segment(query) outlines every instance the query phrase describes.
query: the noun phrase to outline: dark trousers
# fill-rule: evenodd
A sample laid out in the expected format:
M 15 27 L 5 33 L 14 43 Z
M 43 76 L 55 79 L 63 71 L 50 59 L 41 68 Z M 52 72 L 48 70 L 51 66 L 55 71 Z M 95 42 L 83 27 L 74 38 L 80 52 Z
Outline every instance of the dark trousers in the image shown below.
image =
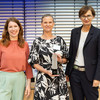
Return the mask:
M 94 82 L 92 82 L 87 79 L 85 71 L 84 72 L 76 70 L 77 69 L 73 69 L 73 70 L 70 76 L 70 81 L 71 87 L 73 98 L 73 100 L 84 100 L 85 97 L 86 99 L 87 100 L 97 100 L 98 98 L 98 88 L 96 87 L 92 87 L 93 83 Z

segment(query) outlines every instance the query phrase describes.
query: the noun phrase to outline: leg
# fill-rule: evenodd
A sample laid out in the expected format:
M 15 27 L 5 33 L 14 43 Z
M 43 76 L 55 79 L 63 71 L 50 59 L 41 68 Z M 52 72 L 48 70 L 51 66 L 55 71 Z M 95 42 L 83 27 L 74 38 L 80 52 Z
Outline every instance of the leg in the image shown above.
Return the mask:
M 70 81 L 71 87 L 73 98 L 73 100 L 84 100 L 84 94 L 81 84 L 81 80 L 80 82 L 81 78 L 80 80 L 80 75 L 79 71 L 75 70 L 73 70 L 72 74 L 71 72 Z
M 93 83 L 93 82 L 88 80 L 85 72 L 81 74 L 84 74 L 81 76 L 83 80 L 81 82 L 83 89 L 84 92 L 86 97 L 86 100 L 97 100 L 98 98 L 98 88 L 92 87 Z
M 25 77 L 24 72 L 19 72 L 19 74 L 17 74 L 16 78 L 13 80 L 15 81 L 14 84 L 12 96 L 12 100 L 23 100 L 24 93 L 25 87 Z
M 11 99 L 12 87 L 12 80 L 11 80 L 6 72 L 0 72 L 0 100 L 10 100 Z

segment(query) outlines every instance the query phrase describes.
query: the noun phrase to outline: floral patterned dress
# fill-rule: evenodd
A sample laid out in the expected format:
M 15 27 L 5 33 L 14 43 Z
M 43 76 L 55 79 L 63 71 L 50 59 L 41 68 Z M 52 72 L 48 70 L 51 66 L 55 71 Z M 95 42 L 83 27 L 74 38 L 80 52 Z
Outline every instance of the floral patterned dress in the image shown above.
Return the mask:
M 38 72 L 36 79 L 35 90 L 34 96 L 34 100 L 69 100 L 69 94 L 68 90 L 67 85 L 65 74 L 63 71 L 63 68 L 61 64 L 59 62 L 57 67 L 57 69 L 59 76 L 55 77 L 51 77 L 48 75 L 39 71 Z M 62 37 L 58 36 L 55 37 L 55 38 L 48 40 L 43 39 L 40 37 L 36 38 L 33 42 L 33 44 L 31 48 L 31 50 L 28 61 L 32 67 L 33 66 L 35 65 L 33 64 L 38 64 L 42 66 L 44 68 L 48 70 L 51 70 L 52 62 L 52 54 L 59 51 L 62 52 L 62 56 L 63 58 L 67 58 L 68 56 L 68 50 L 66 46 L 66 44 Z

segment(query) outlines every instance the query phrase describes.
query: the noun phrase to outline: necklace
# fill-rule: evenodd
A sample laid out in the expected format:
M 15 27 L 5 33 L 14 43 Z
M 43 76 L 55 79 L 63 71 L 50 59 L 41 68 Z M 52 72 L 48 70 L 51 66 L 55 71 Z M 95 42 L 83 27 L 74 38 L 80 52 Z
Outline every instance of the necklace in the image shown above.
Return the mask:
M 42 35 L 41 37 L 44 39 L 48 40 L 51 39 L 52 39 L 56 36 L 51 35 L 51 36 Z

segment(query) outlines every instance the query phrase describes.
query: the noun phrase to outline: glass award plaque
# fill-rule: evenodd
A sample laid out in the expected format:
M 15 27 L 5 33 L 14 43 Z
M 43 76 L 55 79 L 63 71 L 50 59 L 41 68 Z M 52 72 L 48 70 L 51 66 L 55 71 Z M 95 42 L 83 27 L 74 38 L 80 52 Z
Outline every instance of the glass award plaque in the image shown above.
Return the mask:
M 51 65 L 52 73 L 53 75 L 57 75 L 57 56 L 58 55 L 54 54 L 52 56 L 52 67 Z

